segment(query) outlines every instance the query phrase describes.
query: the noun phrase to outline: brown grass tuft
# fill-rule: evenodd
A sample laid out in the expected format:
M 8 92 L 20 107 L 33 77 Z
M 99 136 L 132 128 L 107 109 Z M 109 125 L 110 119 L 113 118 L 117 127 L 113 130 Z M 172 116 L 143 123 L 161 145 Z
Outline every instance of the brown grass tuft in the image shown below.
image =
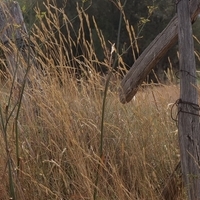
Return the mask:
M 110 47 L 95 23 L 94 19 L 95 28 L 91 30 L 87 15 L 78 8 L 78 18 L 86 20 L 89 31 L 99 38 L 105 60 L 98 60 L 93 47 L 93 40 L 87 42 L 83 36 L 84 30 L 82 22 L 80 25 L 77 38 L 73 39 L 70 33 L 73 27 L 67 15 L 59 11 L 54 13 L 47 4 L 48 15 L 46 24 L 41 21 L 39 27 L 35 26 L 31 38 L 38 56 L 37 60 L 44 73 L 38 77 L 38 72 L 33 66 L 28 78 L 33 84 L 27 84 L 25 89 L 18 119 L 16 124 L 17 109 L 13 109 L 18 101 L 21 87 L 16 84 L 12 93 L 11 92 L 11 80 L 8 79 L 4 87 L 0 87 L 0 92 L 2 119 L 1 124 L 7 122 L 7 129 L 5 134 L 1 128 L 0 158 L 1 167 L 0 172 L 2 180 L 8 180 L 7 168 L 6 162 L 8 155 L 5 151 L 5 135 L 7 136 L 10 156 L 12 161 L 12 172 L 15 189 L 18 199 L 25 200 L 30 199 L 34 200 L 43 199 L 53 200 L 58 199 L 91 200 L 93 197 L 97 172 L 97 166 L 99 165 L 98 199 L 111 200 L 120 199 L 128 200 L 159 199 L 165 184 L 179 160 L 179 155 L 176 124 L 171 118 L 171 107 L 179 95 L 179 88 L 175 85 L 142 87 L 136 95 L 136 99 L 125 105 L 120 104 L 118 97 L 118 90 L 121 78 L 117 72 L 111 81 L 106 100 L 106 110 L 104 122 L 103 155 L 99 159 L 100 131 L 103 93 L 105 85 L 106 75 L 102 75 L 94 70 L 94 66 L 103 66 L 110 70 Z M 63 23 L 68 31 L 69 35 L 62 35 L 55 19 L 62 14 Z M 8 187 L 8 181 L 4 181 L 0 186 L 0 199 L 7 199 Z M 83 48 L 85 53 L 79 57 L 73 55 L 72 49 L 80 44 Z M 18 144 L 19 158 L 16 158 L 16 126 L 18 131 Z M 127 24 L 127 31 L 132 31 L 129 35 L 133 35 L 134 29 Z M 125 66 L 121 57 L 120 59 L 120 67 Z M 81 72 L 81 76 L 77 77 L 77 72 L 74 68 Z M 26 68 L 27 64 L 22 60 L 21 64 Z M 11 100 L 8 108 L 9 95 L 11 94 Z M 55 30 L 59 37 L 58 41 L 55 36 Z M 184 195 L 180 194 L 179 199 L 183 199 Z M 6 113 L 11 113 L 9 120 Z M 19 166 L 16 165 L 19 160 Z

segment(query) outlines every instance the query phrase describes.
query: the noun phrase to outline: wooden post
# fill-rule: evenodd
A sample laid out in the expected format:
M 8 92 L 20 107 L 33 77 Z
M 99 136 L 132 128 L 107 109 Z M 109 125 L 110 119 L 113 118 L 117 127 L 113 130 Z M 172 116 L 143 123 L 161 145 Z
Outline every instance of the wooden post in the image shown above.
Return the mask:
M 185 186 L 187 190 L 189 200 L 200 200 L 200 143 L 199 120 L 199 110 L 197 92 L 196 84 L 197 84 L 195 59 L 194 52 L 194 48 L 192 32 L 192 27 L 191 23 L 190 18 L 189 0 L 178 0 L 177 6 L 178 18 L 178 36 L 180 59 L 180 99 L 178 103 L 178 121 L 179 137 L 181 160 L 181 164 Z
M 28 40 L 28 35 L 20 7 L 18 3 L 19 2 L 12 1 L 7 3 L 3 2 L 0 3 L 0 40 L 2 44 L 2 49 L 6 58 L 8 70 L 12 77 L 14 77 L 14 75 L 18 83 L 22 83 L 22 82 L 27 71 L 30 66 L 30 65 L 34 65 L 34 67 L 38 67 L 36 65 L 34 53 L 33 49 L 30 47 L 30 43 Z
M 145 79 L 151 70 L 157 63 L 167 52 L 170 48 L 174 46 L 176 43 L 178 39 L 178 27 L 177 29 L 178 24 L 177 15 L 175 15 L 166 27 L 150 44 L 142 53 L 138 59 L 135 62 L 128 73 L 127 74 L 123 79 L 121 83 L 121 87 L 119 92 L 120 94 L 120 100 L 122 103 L 126 103 L 130 101 L 134 96 L 138 90 L 138 88 L 140 85 Z M 194 22 L 196 18 L 200 11 L 200 0 L 190 0 L 190 13 L 191 21 Z M 177 2 L 179 1 L 181 0 L 177 0 Z

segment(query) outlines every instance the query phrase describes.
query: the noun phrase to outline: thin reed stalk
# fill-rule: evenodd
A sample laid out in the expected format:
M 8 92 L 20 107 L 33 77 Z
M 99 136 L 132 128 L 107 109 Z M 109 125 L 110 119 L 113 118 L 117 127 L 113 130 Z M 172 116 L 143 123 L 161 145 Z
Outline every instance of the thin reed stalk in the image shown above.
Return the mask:
M 121 50 L 119 44 L 121 40 L 120 33 L 124 22 L 130 42 L 130 47 L 135 53 L 135 59 L 138 51 L 137 41 L 138 37 L 133 27 L 128 22 L 119 0 L 117 6 L 120 12 L 120 20 L 117 32 L 118 36 L 115 47 L 113 41 L 109 43 L 99 27 L 95 17 L 90 17 L 77 3 L 77 11 L 70 16 L 61 9 L 57 8 L 55 4 L 45 3 L 46 14 L 42 17 L 39 9 L 36 9 L 38 20 L 30 32 L 29 39 L 34 46 L 35 59 L 33 63 L 19 55 L 15 64 L 19 71 L 21 66 L 25 68 L 20 90 L 16 89 L 18 85 L 13 79 L 7 82 L 4 87 L 0 87 L 0 121 L 2 142 L 0 142 L 1 157 L 0 162 L 2 166 L 6 168 L 6 172 L 2 171 L 0 166 L 0 173 L 7 178 L 5 184 L 0 183 L 0 191 L 2 187 L 11 196 L 21 200 L 31 199 L 35 200 L 42 199 L 55 200 L 59 199 L 82 200 L 91 199 L 98 200 L 103 199 L 107 200 L 124 199 L 128 200 L 137 199 L 150 199 L 159 200 L 167 179 L 179 159 L 179 152 L 177 146 L 177 138 L 176 125 L 171 119 L 171 104 L 176 101 L 178 87 L 173 85 L 163 86 L 147 86 L 139 89 L 135 100 L 123 106 L 118 99 L 118 88 L 120 84 L 120 75 L 125 71 L 126 65 L 122 55 L 127 53 Z M 88 30 L 89 38 L 85 38 L 86 34 L 85 30 Z M 179 194 L 180 199 L 184 199 L 184 194 Z M 17 48 L 13 48 L 13 52 L 17 55 Z M 38 68 L 34 68 L 34 62 L 38 63 Z M 28 48 L 26 54 L 31 58 Z
M 113 44 L 111 50 L 110 55 L 109 66 L 111 66 L 110 73 L 109 71 L 108 76 L 106 80 L 105 87 L 103 95 L 102 111 L 101 122 L 101 132 L 99 154 L 100 159 L 102 159 L 103 155 L 103 148 L 104 130 L 104 125 L 106 106 L 106 99 L 109 86 L 110 80 L 112 76 L 113 72 L 116 67 L 117 61 L 117 54 L 119 51 L 120 38 L 122 23 L 123 11 L 122 13 L 123 8 L 126 4 L 127 1 L 125 1 L 123 5 L 123 6 L 120 7 L 120 17 L 118 29 L 116 49 L 116 53 L 115 50 L 115 44 Z M 95 184 L 94 194 L 93 199 L 96 200 L 97 196 L 97 189 L 99 177 L 100 162 L 97 167 L 97 172 Z M 115 53 L 114 60 L 113 64 L 112 62 L 112 59 L 113 53 Z

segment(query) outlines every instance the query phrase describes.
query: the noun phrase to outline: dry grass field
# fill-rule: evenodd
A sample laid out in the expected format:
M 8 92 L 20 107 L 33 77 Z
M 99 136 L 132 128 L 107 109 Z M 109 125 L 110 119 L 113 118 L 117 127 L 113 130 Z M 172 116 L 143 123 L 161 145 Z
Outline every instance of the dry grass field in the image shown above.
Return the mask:
M 179 89 L 176 85 L 160 86 L 150 86 L 138 92 L 135 99 L 128 104 L 124 105 L 119 102 L 117 89 L 120 81 L 112 91 L 108 89 L 105 112 L 104 122 L 103 155 L 99 158 L 99 152 L 101 133 L 102 89 L 103 85 L 97 85 L 97 81 L 85 84 L 79 85 L 69 80 L 61 88 L 55 79 L 50 81 L 42 83 L 42 90 L 34 89 L 29 93 L 28 89 L 25 91 L 19 118 L 15 123 L 16 110 L 14 110 L 8 122 L 6 134 L 9 152 L 5 151 L 5 141 L 1 134 L 1 189 L 1 199 L 9 199 L 5 195 L 9 192 L 8 185 L 8 159 L 12 160 L 12 175 L 18 199 L 70 199 L 93 199 L 98 164 L 99 166 L 98 173 L 99 179 L 97 187 L 97 199 L 161 199 L 161 193 L 170 176 L 179 160 L 178 140 L 176 123 L 171 119 L 171 107 L 178 97 Z M 10 89 L 1 89 L 1 109 L 6 109 Z M 19 159 L 16 155 L 16 125 L 18 129 L 18 149 Z M 14 95 L 9 109 L 14 105 L 15 98 Z M 2 110 L 4 120 L 6 111 Z M 183 199 L 180 193 L 179 199 Z
M 179 86 L 173 84 L 154 86 L 155 85 L 141 86 L 134 100 L 124 105 L 119 102 L 118 90 L 120 86 L 121 76 L 113 73 L 106 95 L 104 90 L 107 77 L 103 77 L 94 71 L 94 66 L 99 63 L 92 49 L 92 41 L 82 41 L 86 52 L 81 61 L 75 56 L 72 61 L 68 62 L 71 52 L 61 47 L 63 41 L 68 42 L 70 48 L 73 42 L 70 35 L 65 36 L 60 33 L 58 42 L 53 37 L 56 28 L 60 32 L 55 19 L 56 14 L 49 10 L 49 24 L 41 24 L 42 29 L 35 26 L 31 38 L 35 46 L 35 50 L 43 59 L 38 58 L 37 62 L 39 62 L 46 75 L 38 75 L 38 71 L 32 65 L 29 75 L 30 85 L 29 81 L 23 90 L 24 83 L 16 83 L 12 77 L 1 80 L 0 93 L 0 180 L 0 200 L 6 200 L 12 196 L 20 200 L 93 200 L 138 200 L 185 199 L 181 184 L 181 178 L 174 169 L 179 162 L 179 154 L 177 126 L 172 117 L 176 118 L 176 106 L 172 106 L 179 97 Z M 101 64 L 111 69 L 111 54 L 106 50 L 104 38 L 96 26 L 96 31 L 101 43 L 105 58 Z M 84 77 L 77 82 L 76 77 L 68 72 L 70 68 L 77 65 L 90 74 L 86 81 Z M 24 59 L 19 58 L 19 74 L 21 68 L 27 68 L 27 64 Z M 64 15 L 63 19 L 66 26 L 72 25 L 65 14 L 59 13 Z M 171 184 L 176 194 L 171 191 L 165 191 L 167 183 Z M 78 17 L 86 19 L 85 13 L 79 12 Z M 124 66 L 123 60 L 119 57 L 120 67 Z M 50 49 L 49 55 L 44 55 L 45 49 Z M 80 39 L 83 29 L 80 25 Z M 18 55 L 18 51 L 14 48 L 14 54 Z M 57 64 L 51 61 L 57 59 Z M 72 63 L 70 66 L 62 63 Z M 106 96 L 104 108 L 103 101 Z

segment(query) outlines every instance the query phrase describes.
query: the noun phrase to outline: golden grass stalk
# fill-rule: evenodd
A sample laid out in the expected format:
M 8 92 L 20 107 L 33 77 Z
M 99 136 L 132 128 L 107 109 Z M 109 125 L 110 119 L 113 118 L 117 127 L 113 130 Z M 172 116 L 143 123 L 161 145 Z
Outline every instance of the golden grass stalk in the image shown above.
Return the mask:
M 8 178 L 7 162 L 8 158 L 6 151 L 8 149 L 12 164 L 12 169 L 17 169 L 18 175 L 12 175 L 17 198 L 22 200 L 55 199 L 85 200 L 94 198 L 94 187 L 98 194 L 95 198 L 99 200 L 125 199 L 129 200 L 136 199 L 160 199 L 165 183 L 179 160 L 179 153 L 177 141 L 177 129 L 176 124 L 171 118 L 171 105 L 178 97 L 178 87 L 173 85 L 163 86 L 149 86 L 145 88 L 141 88 L 136 96 L 135 100 L 126 105 L 122 105 L 118 99 L 118 89 L 120 82 L 120 73 L 114 74 L 110 79 L 110 84 L 107 88 L 107 95 L 103 93 L 105 87 L 107 76 L 96 72 L 96 68 L 100 65 L 110 69 L 111 64 L 110 60 L 112 53 L 108 51 L 109 45 L 93 17 L 94 29 L 91 29 L 87 14 L 77 6 L 77 16 L 80 21 L 80 27 L 76 30 L 69 18 L 63 11 L 47 4 L 46 7 L 48 15 L 45 16 L 46 22 L 41 21 L 32 31 L 31 38 L 39 65 L 39 69 L 32 67 L 29 73 L 31 84 L 26 86 L 21 94 L 21 105 L 18 110 L 14 107 L 18 102 L 20 94 L 15 84 L 11 95 L 12 78 L 1 83 L 0 95 L 1 121 L 1 137 L 3 138 L 3 127 L 5 116 L 4 110 L 10 101 L 9 111 L 10 115 L 6 132 L 8 143 L 8 147 L 2 139 L 0 145 L 1 150 L 0 169 L 2 179 Z M 104 57 L 103 61 L 98 59 L 94 47 L 94 32 L 98 37 Z M 106 97 L 103 121 L 103 136 L 101 139 L 102 117 L 102 100 Z M 84 23 L 84 19 L 90 34 L 90 40 L 84 39 Z M 0 188 L 8 200 L 7 189 L 8 181 L 4 184 L 0 184 Z M 81 48 L 82 55 L 73 55 L 77 47 Z M 61 24 L 65 27 L 68 34 L 64 35 L 60 30 Z M 18 129 L 17 142 L 13 126 L 14 122 Z M 19 56 L 21 66 L 28 66 L 25 61 Z M 123 58 L 119 56 L 121 65 L 125 66 Z M 77 31 L 77 37 L 73 38 L 72 31 Z M 184 194 L 180 193 L 178 198 L 183 200 Z M 98 172 L 98 184 L 95 183 L 97 170 Z M 17 145 L 18 153 L 17 160 L 15 149 Z M 102 150 L 99 155 L 99 148 L 102 144 Z M 134 33 L 129 33 L 130 38 Z M 134 42 L 134 37 L 129 40 Z M 57 19 L 61 16 L 61 20 Z

